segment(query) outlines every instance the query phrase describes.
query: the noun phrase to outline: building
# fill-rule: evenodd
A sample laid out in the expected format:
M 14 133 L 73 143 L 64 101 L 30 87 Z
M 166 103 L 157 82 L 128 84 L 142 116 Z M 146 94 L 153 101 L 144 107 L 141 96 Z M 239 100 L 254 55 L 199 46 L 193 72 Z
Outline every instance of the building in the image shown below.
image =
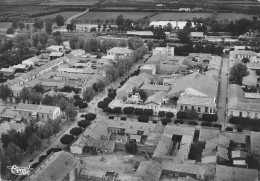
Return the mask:
M 11 122 L 4 122 L 0 124 L 0 138 L 1 140 L 1 136 L 2 134 L 6 134 L 9 132 L 7 131 L 14 130 L 16 132 L 23 133 L 25 130 L 25 126 L 26 128 L 25 124 L 21 123 Z
M 154 49 L 153 50 L 153 56 L 157 54 L 159 54 L 159 56 L 163 54 L 164 55 L 166 55 L 166 60 L 170 60 L 173 59 L 174 55 L 174 47 L 166 46 L 168 47 L 157 47 Z
M 136 172 L 135 176 L 139 177 L 142 181 L 159 181 L 162 171 L 162 165 L 155 161 L 142 161 L 139 166 Z
M 0 70 L 0 74 L 2 74 L 4 78 L 9 78 L 13 76 L 15 72 L 15 69 L 11 68 L 3 68 Z
M 38 56 L 34 56 L 36 57 L 32 57 L 27 59 L 23 61 L 22 60 L 22 65 L 26 65 L 28 67 L 35 67 L 35 66 L 40 60 Z
M 229 87 L 228 100 L 228 116 L 233 117 L 231 116 L 238 117 L 242 117 L 255 119 L 253 118 L 260 118 L 260 96 L 256 93 L 249 93 L 245 94 L 239 85 L 235 84 L 231 84 Z
M 24 120 L 26 122 L 30 122 L 31 120 L 35 120 L 46 121 L 50 119 L 53 120 L 57 118 L 61 115 L 61 111 L 59 107 L 51 106 L 39 105 L 31 104 L 27 104 L 19 103 L 16 108 L 15 110 L 19 113 Z
M 260 133 L 258 132 L 253 132 L 252 130 L 250 138 L 251 150 L 252 155 L 256 157 L 258 160 L 259 162 L 260 160 L 260 143 L 259 141 L 260 137 Z
M 107 51 L 107 55 L 108 57 L 112 57 L 113 59 L 114 61 L 116 57 L 120 58 L 124 58 L 129 56 L 133 54 L 133 50 L 130 49 L 126 47 L 115 47 Z
M 162 85 L 152 84 L 145 84 L 141 86 L 140 89 L 141 90 L 145 91 L 148 96 L 149 94 L 149 96 L 154 94 L 155 93 L 160 91 L 167 92 L 169 91 L 169 86 Z
M 191 35 L 191 40 L 194 41 L 198 41 L 204 39 L 204 33 L 202 32 L 191 32 L 190 37 Z
M 143 38 L 153 38 L 154 34 L 152 31 L 127 31 L 126 35 L 129 36 L 137 36 Z
M 178 98 L 177 105 L 177 107 L 178 111 L 195 110 L 199 113 L 208 113 L 212 114 L 215 113 L 216 107 L 216 102 L 218 86 L 218 81 L 217 81 L 210 77 L 205 75 L 203 75 L 197 72 L 181 77 L 177 79 L 176 80 L 172 86 L 170 91 L 168 93 L 168 98 Z
M 143 73 L 144 72 L 153 76 L 156 74 L 156 65 L 152 64 L 147 64 L 143 65 L 140 69 L 140 73 Z
M 175 41 L 179 40 L 177 34 L 176 33 L 166 32 L 165 31 L 166 39 L 170 40 L 174 40 Z
M 74 49 L 76 50 L 71 50 L 70 54 L 77 58 L 78 57 L 80 57 L 85 54 L 85 50 L 79 49 Z
M 77 175 L 79 171 L 79 158 L 66 151 L 58 151 L 60 152 L 55 152 L 51 154 L 45 159 L 41 162 L 41 164 L 32 171 L 24 180 L 27 181 L 37 180 L 38 181 L 49 181 L 53 180 L 57 181 L 60 180 L 75 181 Z
M 244 85 L 244 86 L 252 88 L 257 87 L 257 76 L 255 71 L 250 69 L 249 68 L 249 72 L 248 70 L 249 74 L 247 76 L 243 77 L 242 81 L 242 85 Z
M 187 21 L 152 21 L 151 23 L 150 21 L 150 26 L 154 25 L 152 26 L 157 27 L 162 26 L 162 27 L 166 26 L 170 23 L 172 26 L 172 28 L 179 29 L 183 29 L 186 25 Z M 194 26 L 194 22 L 192 22 L 192 26 Z
M 244 58 L 252 59 L 256 59 L 257 55 L 257 53 L 253 51 L 249 50 L 237 50 L 233 51 L 230 51 L 230 58 L 236 58 L 242 60 Z
M 258 181 L 258 170 L 252 169 L 243 168 L 235 167 L 230 167 L 222 165 L 217 165 L 216 168 L 216 175 L 215 180 L 217 181 L 221 181 L 225 180 L 229 181 L 230 180 L 243 181 L 247 180 L 254 181 Z
M 51 46 L 46 48 L 46 51 L 49 52 L 64 52 L 65 51 L 63 46 L 53 45 Z
M 64 54 L 63 52 L 52 52 L 49 54 L 50 60 L 58 59 L 56 58 L 60 58 L 65 55 Z

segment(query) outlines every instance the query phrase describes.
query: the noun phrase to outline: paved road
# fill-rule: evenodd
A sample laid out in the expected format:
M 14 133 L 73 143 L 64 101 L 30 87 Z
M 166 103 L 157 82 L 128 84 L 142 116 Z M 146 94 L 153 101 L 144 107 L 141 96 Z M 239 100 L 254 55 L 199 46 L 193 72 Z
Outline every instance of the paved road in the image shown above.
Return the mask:
M 220 88 L 218 93 L 218 97 L 219 95 L 217 106 L 218 104 L 218 120 L 222 126 L 223 131 L 225 129 L 227 108 L 227 100 L 228 88 L 227 90 L 228 84 L 228 73 L 229 67 L 228 65 L 229 59 L 224 57 L 222 59 L 221 75 L 220 80 Z

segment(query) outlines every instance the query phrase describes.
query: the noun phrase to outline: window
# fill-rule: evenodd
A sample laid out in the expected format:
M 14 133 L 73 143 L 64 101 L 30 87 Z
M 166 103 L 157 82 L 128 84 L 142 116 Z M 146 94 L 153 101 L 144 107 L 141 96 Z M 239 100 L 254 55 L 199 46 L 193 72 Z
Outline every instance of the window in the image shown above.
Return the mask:
M 29 113 L 29 116 L 31 116 L 31 113 Z
M 186 105 L 185 108 L 186 112 L 188 109 L 188 107 Z
M 258 113 L 255 113 L 255 118 L 258 118 Z
M 208 107 L 205 107 L 205 113 L 208 113 Z
M 198 107 L 198 112 L 201 112 L 201 107 Z
M 183 106 L 180 106 L 180 110 L 183 111 Z
M 51 116 L 47 115 L 47 119 L 48 118 Z
M 44 118 L 44 115 L 42 115 L 42 118 Z
M 250 117 L 250 112 L 247 112 L 247 117 Z
M 192 110 L 194 110 L 194 106 L 192 106 Z
M 241 113 L 240 111 L 239 116 L 242 117 L 242 112 Z

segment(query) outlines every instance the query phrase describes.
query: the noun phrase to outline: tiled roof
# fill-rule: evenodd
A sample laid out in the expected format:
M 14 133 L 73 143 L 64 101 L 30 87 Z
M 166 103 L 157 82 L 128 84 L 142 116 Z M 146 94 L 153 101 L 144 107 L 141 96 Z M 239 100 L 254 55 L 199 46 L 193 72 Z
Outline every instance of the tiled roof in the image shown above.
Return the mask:
M 173 162 L 169 161 L 163 161 L 162 164 L 162 170 L 171 171 L 180 173 L 191 174 L 205 176 L 214 176 L 216 172 L 216 165 L 212 164 L 199 164 L 201 163 L 193 164 L 185 163 L 177 164 Z
M 138 177 L 140 177 L 142 181 L 159 181 L 162 171 L 161 163 L 160 165 L 158 162 L 152 161 L 142 161 L 139 166 L 135 175 Z
M 172 86 L 171 89 L 168 94 L 169 97 L 175 96 L 176 93 L 182 92 L 186 89 L 188 88 L 192 88 L 210 97 L 216 97 L 217 94 L 218 82 L 211 78 L 207 76 L 201 74 L 197 72 L 196 72 L 189 75 L 182 77 L 178 78 Z
M 180 96 L 177 102 L 179 103 L 177 104 L 182 104 L 186 105 L 184 104 L 191 105 L 200 105 L 214 107 L 216 106 L 216 104 L 214 100 L 216 100 L 212 97 L 196 96 Z
M 0 135 L 6 133 L 10 130 L 14 130 L 16 131 L 20 129 L 25 129 L 25 125 L 20 123 L 10 122 L 5 122 L 1 124 L 0 125 Z
M 172 138 L 170 138 L 166 136 L 162 135 L 160 138 L 156 148 L 153 154 L 153 157 L 163 156 L 165 155 L 169 155 L 170 151 L 171 151 L 173 142 L 172 143 Z
M 217 165 L 216 168 L 216 181 L 244 181 L 248 180 L 253 181 L 258 181 L 258 170 L 244 168 L 234 167 L 230 167 L 222 165 Z
M 195 131 L 195 130 L 194 126 L 182 125 L 166 125 L 164 131 L 165 134 L 169 134 L 182 135 L 186 135 L 193 136 Z
M 53 114 L 53 112 L 59 107 L 51 106 L 39 105 L 31 104 L 27 104 L 19 103 L 16 108 L 16 110 L 19 110 L 31 112 L 38 112 L 48 114 Z
M 145 100 L 145 104 L 154 103 L 158 105 L 160 105 L 162 102 L 162 98 L 166 97 L 167 93 L 163 91 L 158 91 L 160 92 L 157 92 L 154 94 L 148 97 L 146 101 Z
M 121 54 L 129 54 L 133 53 L 133 50 L 129 49 L 130 48 L 120 47 L 115 47 L 107 51 L 108 53 Z
M 191 37 L 204 37 L 204 33 L 202 32 L 191 32 Z
M 27 181 L 31 180 L 36 181 L 47 181 L 56 180 L 54 181 L 62 180 L 68 175 L 71 170 L 75 168 L 76 164 L 79 162 L 79 158 L 74 156 L 68 152 L 64 151 L 59 151 L 61 152 L 56 152 L 50 155 L 24 180 Z
M 147 84 L 145 84 L 139 89 L 146 90 L 160 91 L 164 91 L 168 92 L 169 90 L 169 86 L 161 85 Z
M 143 67 L 142 65 L 140 69 L 152 69 L 156 68 L 156 65 L 154 64 L 144 64 Z
M 247 86 L 256 87 L 257 83 L 257 76 L 255 72 L 255 71 L 249 69 L 249 75 L 248 75 L 244 77 L 243 76 L 242 83 L 242 84 Z
M 155 34 L 151 31 L 127 31 L 126 35 L 134 35 L 143 36 L 141 35 L 146 36 L 152 36 Z

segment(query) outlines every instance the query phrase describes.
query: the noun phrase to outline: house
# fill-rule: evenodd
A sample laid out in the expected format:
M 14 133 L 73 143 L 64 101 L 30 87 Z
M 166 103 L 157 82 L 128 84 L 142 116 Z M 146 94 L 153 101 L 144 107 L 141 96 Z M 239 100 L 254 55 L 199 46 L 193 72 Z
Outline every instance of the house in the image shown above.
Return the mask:
M 257 57 L 257 53 L 253 51 L 249 50 L 236 50 L 234 51 L 230 51 L 230 58 L 236 58 L 242 60 L 244 58 L 253 59 Z
M 140 90 L 144 90 L 147 94 L 147 95 L 151 95 L 157 92 L 161 91 L 168 92 L 169 90 L 169 86 L 161 85 L 149 84 L 145 84 L 141 86 L 140 89 Z
M 231 84 L 229 87 L 228 100 L 228 116 L 233 117 L 231 116 L 238 117 L 248 117 L 253 119 L 256 118 L 260 118 L 260 100 L 257 95 L 250 93 L 252 94 L 245 94 L 239 85 L 235 84 Z M 247 95 L 249 97 L 244 97 Z
M 13 68 L 2 68 L 0 71 L 0 75 L 2 72 L 3 77 L 8 78 L 14 75 L 15 71 L 15 69 Z
M 171 61 L 169 65 L 169 62 L 162 62 L 159 64 L 158 71 L 156 71 L 160 74 L 168 74 L 166 75 L 178 73 L 185 72 L 187 71 L 187 67 L 189 66 L 184 65 L 172 64 Z
M 14 130 L 16 132 L 23 133 L 25 130 L 25 126 L 26 128 L 25 124 L 21 123 L 11 122 L 4 122 L 0 124 L 0 139 L 2 134 L 6 134 L 9 132 L 7 131 Z
M 65 151 L 58 151 L 60 152 L 55 152 L 51 154 L 44 159 L 39 166 L 30 173 L 24 180 L 27 181 L 35 180 L 39 181 L 56 180 L 54 181 L 62 180 L 75 181 L 79 170 L 79 160 L 81 160 L 70 153 Z
M 22 119 L 22 117 L 16 112 L 14 107 L 12 106 L 0 106 L 0 120 L 7 121 L 20 122 Z
M 158 27 L 161 26 L 163 27 L 168 25 L 170 23 L 172 26 L 172 28 L 179 29 L 183 29 L 186 25 L 187 21 L 152 21 L 151 23 L 150 21 L 150 26 Z M 194 26 L 194 22 L 192 22 L 192 26 Z
M 107 51 L 107 55 L 108 57 L 112 57 L 113 59 L 114 61 L 116 57 L 120 58 L 124 58 L 129 56 L 133 54 L 133 50 L 130 49 L 126 47 L 113 47 L 113 48 Z
M 50 60 L 53 60 L 61 57 L 65 54 L 61 52 L 52 52 L 49 54 Z
M 58 72 L 65 73 L 81 74 L 96 74 L 97 72 L 98 71 L 89 67 L 79 68 L 71 68 L 59 67 L 57 70 Z
M 256 157 L 259 162 L 260 160 L 260 144 L 259 140 L 260 138 L 260 134 L 259 132 L 255 132 L 251 131 L 250 141 L 251 147 L 251 151 L 252 155 Z
M 156 108 L 161 106 L 162 104 L 167 102 L 166 95 L 167 97 L 167 92 L 163 91 L 158 91 L 160 92 L 157 92 L 154 94 L 148 97 L 144 104 L 149 108 L 147 109 L 153 109 L 153 110 L 155 109 L 156 111 Z
M 166 32 L 165 31 L 166 39 L 171 40 L 175 40 L 175 41 L 179 40 L 177 34 L 176 33 Z
M 39 58 L 39 62 L 45 63 L 49 61 L 50 59 L 50 53 L 42 53 L 37 57 Z
M 247 153 L 245 151 L 239 150 L 235 150 L 231 152 L 231 156 L 233 160 L 245 160 L 247 157 Z
M 191 35 L 191 40 L 194 41 L 198 41 L 204 39 L 204 33 L 202 32 L 191 32 L 190 37 Z
M 85 50 L 79 49 L 74 49 L 76 50 L 71 50 L 70 54 L 77 58 L 78 57 L 80 57 L 85 54 Z
M 57 118 L 61 115 L 61 111 L 59 107 L 51 106 L 39 105 L 31 104 L 27 104 L 19 103 L 16 108 L 16 110 L 21 116 L 24 120 L 26 122 L 30 122 L 28 121 L 35 120 L 46 121 L 50 119 L 53 120 Z
M 127 31 L 126 35 L 129 36 L 138 36 L 142 38 L 153 38 L 154 34 L 152 31 Z
M 53 45 L 51 46 L 46 48 L 46 51 L 49 52 L 64 52 L 64 47 L 63 46 Z
M 253 181 L 258 181 L 258 170 L 252 169 L 242 168 L 236 167 L 232 167 L 221 165 L 217 165 L 216 168 L 216 175 L 215 180 L 218 181 L 222 181 L 227 180 L 227 181 L 231 180 L 242 181 L 248 180 Z
M 35 67 L 35 66 L 40 60 L 40 58 L 36 56 L 29 58 L 23 61 L 22 60 L 22 65 L 26 65 L 28 67 Z
M 10 67 L 11 69 L 15 69 L 15 72 L 22 72 L 26 70 L 26 65 L 18 64 L 19 65 L 15 65 Z
M 20 91 L 23 89 L 23 86 L 9 86 L 11 90 L 11 96 L 7 98 L 7 102 L 16 102 L 16 98 L 20 97 L 19 96 Z
M 143 65 L 140 69 L 140 73 L 143 73 L 144 72 L 149 74 L 153 76 L 156 74 L 156 65 L 152 64 L 147 64 Z
M 189 8 L 179 8 L 179 11 L 191 11 L 191 9 Z
M 168 93 L 168 98 L 179 98 L 177 102 L 177 107 L 178 111 L 183 109 L 183 111 L 193 109 L 201 113 L 207 112 L 208 113 L 215 113 L 216 105 L 216 101 L 218 86 L 218 81 L 215 80 L 210 77 L 201 74 L 197 72 L 178 78 L 171 87 L 171 89 Z

